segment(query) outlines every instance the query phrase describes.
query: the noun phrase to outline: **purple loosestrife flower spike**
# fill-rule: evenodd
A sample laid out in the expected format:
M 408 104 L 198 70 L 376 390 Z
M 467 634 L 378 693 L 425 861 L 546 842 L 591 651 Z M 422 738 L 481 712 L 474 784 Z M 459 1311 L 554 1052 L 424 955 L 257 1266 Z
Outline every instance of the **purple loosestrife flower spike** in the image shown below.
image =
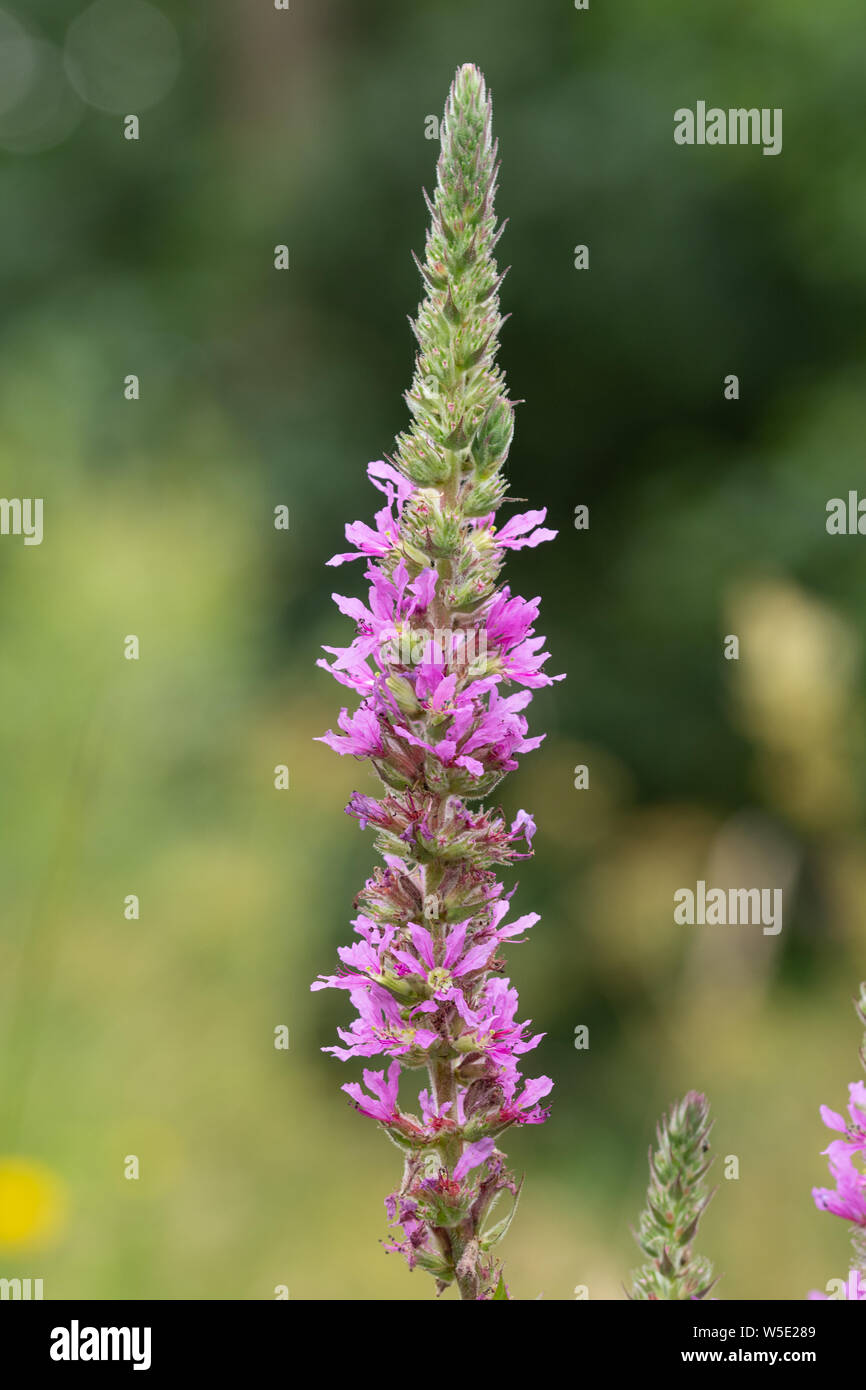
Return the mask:
M 846 1117 L 826 1106 L 820 1108 L 821 1117 L 827 1127 L 840 1137 L 834 1139 L 824 1151 L 827 1156 L 831 1176 L 836 1184 L 835 1188 L 812 1188 L 813 1199 L 820 1210 L 827 1211 L 850 1222 L 853 1251 L 850 1269 L 866 1275 L 866 1083 L 859 1081 L 849 1084 L 849 1100 Z M 866 1027 L 866 982 L 863 982 L 855 1006 L 858 1019 Z M 866 1036 L 860 1049 L 860 1059 L 866 1070 Z
M 508 1297 L 492 1248 L 506 1231 L 518 1192 L 498 1144 L 509 1125 L 542 1123 L 551 1079 L 521 1077 L 520 1059 L 541 1041 L 518 1016 L 518 994 L 505 976 L 500 949 L 536 924 L 536 913 L 509 920 L 510 896 L 493 870 L 529 856 L 535 822 L 522 810 L 509 826 L 501 812 L 478 805 L 542 738 L 529 736 L 524 713 L 536 688 L 549 684 L 543 638 L 534 634 L 539 600 L 525 601 L 498 580 L 506 552 L 552 538 L 542 509 L 514 516 L 497 528 L 495 514 L 507 491 L 502 475 L 513 432 L 513 407 L 495 361 L 501 324 L 498 295 L 501 280 L 492 253 L 500 232 L 494 213 L 496 162 L 491 105 L 480 70 L 468 64 L 458 71 L 447 102 L 424 263 L 419 266 L 426 294 L 413 325 L 418 345 L 414 378 L 406 397 L 413 421 L 398 440 L 394 459 L 369 464 L 368 476 L 386 499 L 371 525 L 358 521 L 345 527 L 349 548 L 328 563 L 366 560 L 367 600 L 334 595 L 339 610 L 355 621 L 355 639 L 319 662 L 361 699 L 321 740 L 342 754 L 368 759 L 384 786 L 383 795 L 354 792 L 346 811 L 378 832 L 377 847 L 384 859 L 357 898 L 356 942 L 339 950 L 342 969 L 312 986 L 345 989 L 358 1015 L 330 1051 L 340 1059 L 377 1058 L 384 1064 L 343 1087 L 359 1111 L 378 1122 L 404 1154 L 402 1183 L 385 1203 L 391 1224 L 402 1229 L 386 1247 L 435 1276 L 438 1292 L 455 1281 L 463 1299 Z M 429 1080 L 411 1111 L 404 1072 L 425 1069 Z M 489 1213 L 503 1192 L 513 1197 L 509 1215 L 491 1226 Z
M 657 1129 L 658 1149 L 649 1153 L 650 1180 L 645 1211 L 641 1214 L 636 1241 L 652 1263 L 634 1272 L 631 1297 L 637 1300 L 685 1300 L 705 1298 L 716 1281 L 709 1261 L 692 1253 L 692 1243 L 702 1215 L 713 1195 L 707 1188 L 705 1177 L 712 1161 L 709 1155 L 709 1136 L 711 1125 L 708 1102 L 702 1094 L 691 1091 L 664 1116 Z

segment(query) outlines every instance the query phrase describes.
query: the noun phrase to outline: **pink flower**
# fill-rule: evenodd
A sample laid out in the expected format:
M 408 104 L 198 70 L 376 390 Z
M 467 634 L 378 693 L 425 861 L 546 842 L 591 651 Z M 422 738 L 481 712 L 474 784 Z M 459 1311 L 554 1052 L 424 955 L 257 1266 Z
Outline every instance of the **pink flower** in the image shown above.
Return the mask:
M 538 1101 L 549 1094 L 553 1087 L 553 1082 L 551 1078 L 543 1076 L 525 1082 L 523 1089 L 519 1095 L 515 1095 L 517 1088 L 517 1077 L 509 1077 L 506 1082 L 506 1098 L 500 1113 L 500 1119 L 519 1124 L 533 1124 L 542 1123 L 550 1113 L 538 1105 Z
M 363 1071 L 364 1082 L 375 1098 L 368 1097 L 357 1082 L 345 1084 L 340 1088 L 347 1093 L 362 1113 L 385 1123 L 397 1123 L 400 1117 L 397 1108 L 397 1099 L 400 1071 L 400 1064 L 394 1060 L 388 1070 L 387 1081 L 384 1072 Z
M 866 1085 L 858 1081 L 849 1085 L 848 1121 L 840 1114 L 825 1106 L 821 1106 L 821 1117 L 827 1127 L 846 1137 L 831 1142 L 826 1150 L 830 1172 L 836 1183 L 836 1189 L 814 1188 L 812 1194 L 817 1206 L 861 1226 L 866 1226 L 866 1174 L 855 1163 L 855 1158 L 862 1164 L 866 1151 Z
M 393 996 L 385 988 L 366 982 L 363 986 L 350 989 L 350 998 L 359 1015 L 348 1030 L 338 1028 L 339 1035 L 346 1046 L 342 1048 L 336 1045 L 324 1049 L 344 1061 L 356 1056 L 371 1056 L 384 1053 L 397 1057 L 416 1051 L 423 1053 L 436 1043 L 438 1035 L 435 1031 L 404 1019 L 400 1008 Z
M 540 669 L 550 656 L 542 650 L 545 638 L 534 636 L 533 625 L 538 616 L 540 599 L 528 601 L 512 596 L 507 585 L 491 601 L 485 616 L 488 649 L 498 653 L 503 673 L 521 685 L 536 688 L 564 679 L 564 675 L 551 677 L 544 674 Z
M 410 581 L 406 562 L 401 559 L 390 578 L 374 567 L 366 571 L 371 583 L 366 607 L 359 599 L 333 594 L 333 600 L 341 612 L 355 621 L 357 630 L 355 640 L 346 648 L 324 647 L 337 658 L 333 667 L 326 668 L 333 672 L 351 670 L 360 667 L 370 656 L 379 656 L 394 638 L 401 623 L 425 612 L 432 600 L 438 576 L 435 568 L 427 568 Z
M 467 1144 L 453 1171 L 453 1176 L 456 1181 L 461 1181 L 471 1171 L 486 1161 L 495 1148 L 495 1142 L 493 1138 L 487 1137 L 476 1142 Z
M 543 1032 L 527 1038 L 526 1033 L 530 1020 L 519 1024 L 515 1018 L 518 1005 L 518 994 L 507 979 L 490 978 L 485 982 L 477 1009 L 469 1006 L 461 990 L 455 991 L 455 1007 L 465 1026 L 460 1036 L 462 1045 L 485 1056 L 496 1066 L 506 1070 L 514 1058 L 534 1049 L 544 1037 Z
M 545 520 L 547 513 L 546 508 L 513 516 L 505 525 L 498 529 L 494 527 L 494 513 L 479 519 L 476 525 L 490 530 L 495 546 L 515 550 L 525 547 L 535 548 L 539 543 L 554 539 L 559 532 L 540 528 L 538 524 Z
M 357 548 L 353 551 L 337 554 L 326 563 L 330 566 L 338 566 L 348 561 L 363 558 L 382 558 L 399 547 L 400 539 L 399 524 L 394 516 L 393 509 L 395 501 L 399 512 L 414 490 L 414 486 L 391 466 L 381 461 L 368 464 L 367 472 L 370 479 L 387 497 L 387 506 L 375 514 L 375 531 L 360 520 L 347 525 L 345 529 L 346 539 Z
M 346 709 L 342 709 L 338 717 L 338 726 L 345 731 L 343 736 L 337 735 L 330 731 L 316 740 L 325 743 L 338 753 L 365 757 L 380 756 L 384 751 L 380 721 L 376 714 L 368 708 L 361 706 L 351 717 Z
M 866 1226 L 866 1176 L 854 1164 L 854 1154 L 863 1152 L 862 1142 L 853 1144 L 841 1140 L 832 1142 L 824 1152 L 828 1155 L 828 1164 L 831 1176 L 836 1183 L 836 1189 L 814 1188 L 812 1192 L 813 1198 L 819 1209 L 828 1211 L 858 1225 Z
M 843 1116 L 822 1105 L 820 1111 L 823 1122 L 831 1129 L 846 1134 L 848 1142 L 856 1148 L 866 1151 L 866 1084 L 860 1081 L 849 1084 L 849 1101 L 848 1110 L 850 1121 L 846 1121 Z

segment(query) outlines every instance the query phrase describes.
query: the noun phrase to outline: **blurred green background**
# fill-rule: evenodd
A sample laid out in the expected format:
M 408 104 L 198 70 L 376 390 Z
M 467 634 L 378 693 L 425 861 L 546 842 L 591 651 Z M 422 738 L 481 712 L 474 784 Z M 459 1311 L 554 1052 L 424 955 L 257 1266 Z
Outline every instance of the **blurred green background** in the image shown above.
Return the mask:
M 825 502 L 866 483 L 863 14 L 856 0 L 625 1 L 576 13 L 570 0 L 292 0 L 290 12 L 239 1 L 72 3 L 3 0 L 0 18 L 0 474 L 5 497 L 44 497 L 44 544 L 0 538 L 4 918 L 0 952 L 0 1276 L 44 1277 L 46 1298 L 273 1298 L 429 1298 L 433 1282 L 382 1252 L 384 1196 L 398 1181 L 399 1155 L 338 1091 L 362 1069 L 321 1055 L 351 1011 L 345 997 L 308 991 L 351 934 L 352 898 L 373 864 L 372 842 L 341 809 L 369 773 L 311 740 L 334 722 L 344 692 L 314 665 L 320 642 L 343 643 L 348 628 L 329 602 L 344 523 L 376 508 L 364 471 L 404 426 L 418 280 L 408 252 L 421 249 L 437 145 L 423 135 L 461 61 L 480 63 L 493 90 L 502 165 L 504 364 L 519 409 L 511 492 L 549 510 L 559 540 L 510 560 L 512 585 L 542 599 L 552 667 L 570 678 L 534 702 L 534 725 L 550 737 L 505 784 L 504 809 L 532 808 L 541 827 L 515 903 L 544 919 L 510 961 L 524 1011 L 547 1036 L 532 1060 L 557 1082 L 549 1124 L 508 1136 L 507 1150 L 528 1183 L 504 1251 L 513 1296 L 618 1298 L 637 1254 L 629 1232 L 644 1198 L 646 1149 L 661 1108 L 692 1087 L 711 1095 L 719 1188 L 700 1241 L 724 1275 L 720 1298 L 799 1298 L 848 1270 L 845 1224 L 815 1210 L 809 1188 L 826 1180 L 819 1103 L 841 1108 L 858 1070 L 851 996 L 865 971 L 864 539 L 826 535 Z M 784 931 L 674 926 L 672 893 L 698 880 L 785 888 Z M 675 147 L 673 111 L 696 103 L 784 108 L 784 149 Z M 358 567 L 336 572 L 340 592 L 361 591 Z M 740 636 L 740 662 L 722 659 L 725 634 Z M 573 269 L 575 244 L 590 245 L 590 271 Z M 291 790 L 274 790 L 274 765 L 289 765 Z M 141 400 L 124 400 L 126 374 L 140 375 Z M 740 376 L 740 401 L 722 398 L 727 373 Z M 140 140 L 122 138 L 127 113 L 140 115 Z M 273 269 L 277 243 L 290 246 L 291 270 Z M 590 790 L 573 789 L 576 764 L 590 765 Z M 125 635 L 140 637 L 140 661 L 123 659 Z M 278 504 L 292 509 L 288 534 L 271 523 Z M 724 1156 L 739 1156 L 740 1179 L 723 1179 Z M 573 529 L 578 503 L 590 506 L 590 530 Z M 272 1046 L 278 1024 L 292 1031 L 288 1053 Z M 590 1026 L 589 1051 L 573 1047 L 577 1025 Z M 131 893 L 140 895 L 140 920 L 123 916 Z

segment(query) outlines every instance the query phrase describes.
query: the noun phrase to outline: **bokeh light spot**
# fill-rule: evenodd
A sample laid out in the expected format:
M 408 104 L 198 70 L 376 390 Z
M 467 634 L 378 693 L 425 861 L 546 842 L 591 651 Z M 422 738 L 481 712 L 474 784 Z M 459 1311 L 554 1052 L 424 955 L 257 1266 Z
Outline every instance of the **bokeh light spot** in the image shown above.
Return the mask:
M 62 143 L 78 125 L 83 111 L 81 102 L 66 80 L 61 52 L 56 46 L 40 40 L 25 38 L 12 41 L 5 60 L 0 59 L 0 81 L 5 71 L 5 63 L 22 63 L 21 71 L 16 73 L 13 86 L 26 75 L 26 82 L 14 104 L 5 105 L 6 93 L 0 102 L 0 147 L 17 154 L 37 153 Z
M 180 68 L 180 43 L 174 27 L 164 14 L 144 0 L 95 0 L 68 28 L 65 47 L 65 65 L 69 80 L 82 99 L 94 107 L 119 114 L 137 114 L 159 102 L 173 86 Z

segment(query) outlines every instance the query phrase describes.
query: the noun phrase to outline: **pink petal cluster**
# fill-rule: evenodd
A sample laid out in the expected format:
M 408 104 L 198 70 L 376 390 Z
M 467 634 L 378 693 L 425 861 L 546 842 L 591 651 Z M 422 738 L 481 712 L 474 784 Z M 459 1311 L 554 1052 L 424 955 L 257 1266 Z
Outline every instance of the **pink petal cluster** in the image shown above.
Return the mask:
M 828 1165 L 836 1188 L 814 1188 L 812 1195 L 818 1207 L 857 1225 L 866 1227 L 866 1172 L 863 1167 L 866 1156 L 866 1084 L 858 1081 L 849 1085 L 848 1119 L 825 1106 L 821 1106 L 821 1117 L 828 1128 L 845 1136 L 831 1142 L 823 1152 L 828 1155 Z
M 342 1086 L 358 1111 L 381 1124 L 407 1154 L 403 1188 L 386 1202 L 390 1219 L 403 1227 L 403 1237 L 387 1246 L 446 1279 L 441 1230 L 476 1225 L 499 1191 L 516 1189 L 495 1144 L 507 1126 L 542 1123 L 552 1082 L 547 1076 L 524 1079 L 520 1063 L 544 1036 L 519 1017 L 517 992 L 506 977 L 500 951 L 505 942 L 522 940 L 539 919 L 533 912 L 509 920 L 510 899 L 493 870 L 529 856 L 535 824 L 524 810 L 509 824 L 499 812 L 466 804 L 487 794 L 544 736 L 529 736 L 525 712 L 534 690 L 561 678 L 545 674 L 544 638 L 535 634 L 539 603 L 514 596 L 506 586 L 493 587 L 476 609 L 454 614 L 443 601 L 439 571 L 405 546 L 405 510 L 417 489 L 389 463 L 371 463 L 367 473 L 387 499 L 371 527 L 357 521 L 345 528 L 352 550 L 333 556 L 330 565 L 366 558 L 367 600 L 333 595 L 336 606 L 356 624 L 353 639 L 318 663 L 360 699 L 354 710 L 344 709 L 321 741 L 341 754 L 369 760 L 386 788 L 379 797 L 356 791 L 346 809 L 362 825 L 375 827 L 383 862 L 359 894 L 354 943 L 339 949 L 340 969 L 311 986 L 346 991 L 357 1015 L 329 1051 L 340 1060 L 386 1058 L 387 1069 L 363 1071 L 363 1081 Z M 514 517 L 496 532 L 493 514 L 465 523 L 465 534 L 480 556 L 537 544 L 557 534 L 543 528 L 544 510 Z M 427 1067 L 433 1084 L 408 1103 L 399 1097 L 405 1071 Z M 437 634 L 445 615 L 451 624 L 447 649 Z M 436 1077 L 448 1084 L 438 1095 Z

